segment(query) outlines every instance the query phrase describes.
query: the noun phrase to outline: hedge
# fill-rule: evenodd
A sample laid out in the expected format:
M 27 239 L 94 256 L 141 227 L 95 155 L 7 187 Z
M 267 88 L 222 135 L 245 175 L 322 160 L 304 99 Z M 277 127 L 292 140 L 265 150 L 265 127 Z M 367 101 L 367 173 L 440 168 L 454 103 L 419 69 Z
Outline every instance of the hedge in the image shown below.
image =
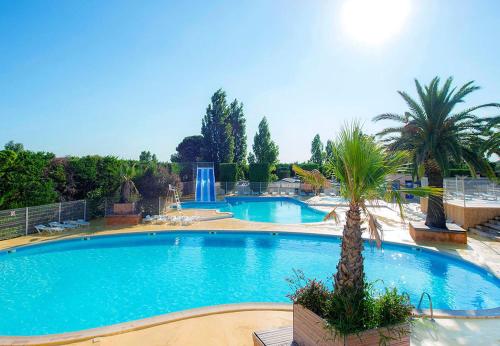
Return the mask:
M 253 163 L 255 164 L 250 164 L 249 169 L 249 178 L 250 182 L 266 182 L 270 181 L 271 174 L 270 173 L 270 164 L 266 163 Z

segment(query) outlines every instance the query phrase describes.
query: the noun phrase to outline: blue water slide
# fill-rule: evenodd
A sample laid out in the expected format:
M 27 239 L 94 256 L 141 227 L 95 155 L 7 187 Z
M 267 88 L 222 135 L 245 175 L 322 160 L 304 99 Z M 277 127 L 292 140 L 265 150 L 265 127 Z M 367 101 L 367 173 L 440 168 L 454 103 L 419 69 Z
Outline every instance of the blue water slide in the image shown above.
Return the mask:
M 216 198 L 215 193 L 215 184 L 214 169 L 210 167 L 208 168 L 197 168 L 196 185 L 196 194 L 195 198 L 197 202 L 215 202 Z

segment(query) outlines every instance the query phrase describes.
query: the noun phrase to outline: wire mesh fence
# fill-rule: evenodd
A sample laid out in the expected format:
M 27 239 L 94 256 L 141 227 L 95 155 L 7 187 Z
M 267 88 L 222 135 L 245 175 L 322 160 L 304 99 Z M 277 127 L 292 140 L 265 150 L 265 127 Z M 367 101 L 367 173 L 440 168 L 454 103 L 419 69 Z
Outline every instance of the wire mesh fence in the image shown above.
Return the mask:
M 119 203 L 119 198 L 107 198 L 102 202 L 104 206 L 104 216 L 107 216 L 121 214 L 141 214 L 142 216 L 151 215 L 163 215 L 168 211 L 173 203 L 172 197 L 167 196 L 159 196 L 161 197 L 149 198 L 142 198 L 130 203 Z
M 83 200 L 57 203 L 24 208 L 5 210 L 0 211 L 0 239 L 7 239 L 30 234 L 37 232 L 34 226 L 41 224 L 47 224 L 50 222 L 61 222 L 69 220 L 87 219 L 87 202 Z

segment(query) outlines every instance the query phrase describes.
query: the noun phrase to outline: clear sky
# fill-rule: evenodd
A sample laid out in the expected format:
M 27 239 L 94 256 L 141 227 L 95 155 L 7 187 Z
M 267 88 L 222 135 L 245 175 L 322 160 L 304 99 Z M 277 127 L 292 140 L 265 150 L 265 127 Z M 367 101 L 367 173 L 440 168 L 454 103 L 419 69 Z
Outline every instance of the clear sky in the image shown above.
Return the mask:
M 373 133 L 388 124 L 370 122 L 373 116 L 383 112 L 403 112 L 405 107 L 395 90 L 406 90 L 414 94 L 413 78 L 428 82 L 435 74 L 445 78 L 451 74 L 459 84 L 473 79 L 483 88 L 469 99 L 470 104 L 500 101 L 500 0 L 407 0 L 403 8 L 369 8 L 338 1 L 275 0 L 225 1 L 154 1 L 98 0 L 44 1 L 2 0 L 0 7 L 0 144 L 12 139 L 32 150 L 50 151 L 60 155 L 110 154 L 126 158 L 137 158 L 141 150 L 150 150 L 163 160 L 169 159 L 179 141 L 186 136 L 200 133 L 201 120 L 212 93 L 222 87 L 230 99 L 237 98 L 244 103 L 250 148 L 259 121 L 265 114 L 268 118 L 273 138 L 279 144 L 281 161 L 301 161 L 310 158 L 310 141 L 317 132 L 324 141 L 335 136 L 342 123 L 353 118 L 362 119 L 367 132 Z

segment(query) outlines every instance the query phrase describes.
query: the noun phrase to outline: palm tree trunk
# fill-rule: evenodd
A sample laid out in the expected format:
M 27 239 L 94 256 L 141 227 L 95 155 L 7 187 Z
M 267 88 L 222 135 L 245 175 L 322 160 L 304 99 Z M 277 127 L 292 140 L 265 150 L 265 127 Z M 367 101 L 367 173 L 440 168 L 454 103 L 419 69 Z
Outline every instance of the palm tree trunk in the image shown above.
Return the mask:
M 446 229 L 446 218 L 444 210 L 443 199 L 442 195 L 429 195 L 428 200 L 427 214 L 425 224 L 429 227 L 433 227 L 437 228 Z M 434 160 L 427 160 L 424 164 L 426 173 L 428 180 L 429 186 L 443 188 L 443 178 L 441 170 L 437 164 Z
M 335 290 L 341 292 L 347 289 L 357 291 L 362 290 L 364 286 L 364 279 L 363 258 L 362 253 L 363 249 L 363 245 L 360 214 L 360 209 L 358 204 L 351 204 L 346 214 L 346 224 L 344 225 L 340 260 L 337 266 L 337 272 L 334 277 L 335 283 Z

